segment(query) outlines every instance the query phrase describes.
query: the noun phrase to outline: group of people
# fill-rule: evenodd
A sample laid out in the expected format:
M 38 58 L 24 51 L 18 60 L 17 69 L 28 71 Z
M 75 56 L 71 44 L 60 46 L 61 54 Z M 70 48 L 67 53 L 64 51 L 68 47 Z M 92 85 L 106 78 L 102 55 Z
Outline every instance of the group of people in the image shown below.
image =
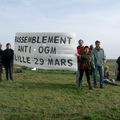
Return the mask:
M 92 44 L 89 48 L 89 46 L 84 46 L 84 42 L 81 38 L 78 43 L 80 44 L 77 47 L 77 56 L 78 66 L 77 79 L 76 77 L 77 82 L 77 86 L 81 88 L 82 87 L 83 77 L 84 72 L 85 72 L 89 89 L 96 88 L 97 84 L 97 70 L 99 73 L 100 79 L 99 83 L 99 87 L 102 88 L 104 87 L 104 83 L 108 83 L 111 84 L 116 85 L 115 81 L 113 79 L 109 79 L 109 71 L 107 66 L 107 69 L 104 69 L 104 65 L 106 62 L 106 58 L 105 53 L 103 48 L 101 48 L 100 43 L 100 41 L 98 40 L 95 41 L 95 47 L 94 49 Z M 90 75 L 93 75 L 93 85 L 91 84 Z M 119 63 L 120 65 L 120 56 L 118 61 L 117 59 L 117 63 Z M 120 74 L 118 74 L 118 79 L 120 79 Z M 119 70 L 120 72 L 120 67 L 118 68 Z
M 89 89 L 95 88 L 97 85 L 97 71 L 99 71 L 100 80 L 99 83 L 99 87 L 102 88 L 104 87 L 104 83 L 108 83 L 111 84 L 116 85 L 115 80 L 109 78 L 109 67 L 107 66 L 104 67 L 104 65 L 106 61 L 106 57 L 104 51 L 104 50 L 100 45 L 100 41 L 96 40 L 95 43 L 95 47 L 93 47 L 93 45 L 88 46 L 84 46 L 84 42 L 81 38 L 78 43 L 80 44 L 77 47 L 77 58 L 78 66 L 77 79 L 76 77 L 78 87 L 82 87 L 83 78 L 84 72 L 85 72 Z M 15 50 L 11 49 L 11 44 L 9 43 L 6 44 L 6 49 L 4 50 L 2 50 L 2 45 L 0 42 L 0 81 L 2 81 L 3 77 L 3 67 L 5 68 L 6 78 L 8 80 L 13 80 L 13 67 L 14 55 L 14 51 Z M 117 71 L 118 71 L 116 80 L 120 80 L 120 56 L 119 56 L 116 62 L 118 64 L 118 68 Z M 93 75 L 93 86 L 91 83 L 90 76 Z
M 11 49 L 11 44 L 9 43 L 6 44 L 6 49 L 4 50 L 2 50 L 2 45 L 0 42 L 0 81 L 2 81 L 3 77 L 3 68 L 5 68 L 6 78 L 7 80 L 11 79 L 9 80 L 13 80 L 13 67 L 14 53 L 13 49 Z

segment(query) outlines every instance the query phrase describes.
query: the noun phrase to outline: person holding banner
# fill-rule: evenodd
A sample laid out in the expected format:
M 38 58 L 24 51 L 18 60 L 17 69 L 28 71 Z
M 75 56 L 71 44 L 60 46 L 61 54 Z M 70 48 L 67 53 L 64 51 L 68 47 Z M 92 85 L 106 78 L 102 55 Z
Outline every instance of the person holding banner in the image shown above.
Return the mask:
M 3 69 L 3 55 L 2 44 L 0 42 L 0 81 L 2 81 L 2 77 Z
M 91 65 L 91 55 L 89 53 L 89 48 L 90 47 L 86 46 L 84 47 L 84 51 L 81 55 L 80 60 L 79 58 L 80 65 L 79 63 L 80 72 L 79 83 L 79 87 L 81 87 L 83 75 L 84 73 L 85 72 L 87 80 L 87 81 L 89 88 L 89 89 L 93 89 L 92 88 L 90 80 L 90 71 L 91 67 L 90 69 Z
M 13 64 L 14 56 L 14 52 L 12 48 L 11 50 L 11 45 L 12 44 L 8 43 L 6 44 L 6 48 L 3 52 L 3 60 L 6 73 L 6 78 L 8 81 L 10 76 L 10 80 L 13 80 Z
M 84 48 L 84 44 L 83 46 L 84 42 L 81 38 L 78 42 L 79 45 L 77 47 L 77 60 L 78 66 L 78 70 L 76 74 L 76 81 L 77 87 L 79 87 L 79 83 L 80 71 L 80 67 L 79 69 L 80 64 L 79 60 L 81 56 L 82 52 L 83 54 Z

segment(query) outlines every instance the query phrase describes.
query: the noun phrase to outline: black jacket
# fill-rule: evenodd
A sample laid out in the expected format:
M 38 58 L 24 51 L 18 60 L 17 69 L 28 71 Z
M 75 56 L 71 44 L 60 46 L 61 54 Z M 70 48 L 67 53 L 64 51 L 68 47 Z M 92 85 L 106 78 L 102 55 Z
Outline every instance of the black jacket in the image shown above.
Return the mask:
M 120 71 L 120 56 L 119 56 L 116 62 L 117 62 L 118 66 L 118 70 Z
M 5 49 L 3 52 L 3 60 L 4 66 L 10 65 L 13 64 L 14 56 L 14 51 L 11 49 Z
M 3 51 L 4 50 L 0 49 L 0 66 L 4 65 L 3 64 Z

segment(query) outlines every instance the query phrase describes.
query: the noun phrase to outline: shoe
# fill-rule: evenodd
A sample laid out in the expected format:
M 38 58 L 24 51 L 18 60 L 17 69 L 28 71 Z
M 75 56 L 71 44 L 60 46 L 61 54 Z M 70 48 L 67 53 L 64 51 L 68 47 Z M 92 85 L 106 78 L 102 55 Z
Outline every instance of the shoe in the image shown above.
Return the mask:
M 93 90 L 93 88 L 91 87 L 89 87 L 89 90 Z
M 104 85 L 100 84 L 100 88 L 103 88 L 103 86 Z
M 97 88 L 97 84 L 94 84 L 93 87 L 96 88 Z
M 111 79 L 112 83 L 115 83 L 115 80 L 113 79 Z

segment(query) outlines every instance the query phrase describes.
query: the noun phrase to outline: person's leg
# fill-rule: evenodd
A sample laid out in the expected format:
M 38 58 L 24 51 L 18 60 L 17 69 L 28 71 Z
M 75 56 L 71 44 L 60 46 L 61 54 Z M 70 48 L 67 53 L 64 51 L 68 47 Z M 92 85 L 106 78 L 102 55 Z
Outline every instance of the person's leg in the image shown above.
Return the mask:
M 84 70 L 80 69 L 80 73 L 79 80 L 79 87 L 81 87 L 82 83 L 83 73 L 84 75 Z
M 120 73 L 118 71 L 116 80 L 119 81 L 119 77 Z
M 116 81 L 120 80 L 119 79 L 119 73 L 118 71 Z
M 120 66 L 118 64 L 118 68 L 117 79 L 115 80 L 120 81 Z
M 120 71 L 119 69 L 117 76 L 117 80 L 120 81 Z
M 76 73 L 76 84 L 78 88 L 79 86 L 79 80 L 80 70 L 78 69 Z
M 0 81 L 2 81 L 2 72 L 0 72 Z
M 103 88 L 104 80 L 104 70 L 103 66 L 99 66 L 98 68 L 100 77 L 100 88 Z
M 3 69 L 1 65 L 0 70 L 0 81 L 2 81 L 2 79 Z
M 96 82 L 97 70 L 97 66 L 96 66 L 93 71 L 93 86 L 96 87 L 97 83 Z
M 11 65 L 10 64 L 9 68 L 10 80 L 13 80 L 13 66 Z
M 90 80 L 90 71 L 89 70 L 85 70 L 85 74 L 86 74 L 87 81 L 89 88 L 89 89 L 93 89 L 92 88 Z
M 9 80 L 8 76 L 9 72 L 9 70 L 7 69 L 9 69 L 7 65 L 5 68 L 6 75 L 6 79 Z
M 108 84 L 117 86 L 117 84 L 114 79 L 104 79 L 104 83 L 107 83 Z

